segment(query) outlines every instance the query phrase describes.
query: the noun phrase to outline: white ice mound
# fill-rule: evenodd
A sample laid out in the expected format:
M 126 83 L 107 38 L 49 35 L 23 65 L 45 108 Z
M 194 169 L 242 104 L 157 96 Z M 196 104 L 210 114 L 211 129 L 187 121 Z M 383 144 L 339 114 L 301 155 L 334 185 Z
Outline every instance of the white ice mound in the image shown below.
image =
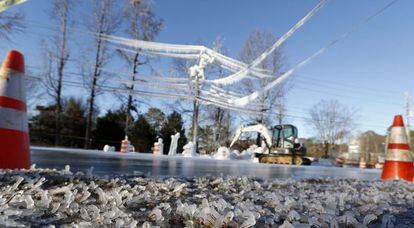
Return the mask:
M 228 148 L 226 147 L 220 147 L 217 151 L 217 152 L 212 155 L 212 158 L 219 160 L 226 160 L 230 159 L 230 152 Z
M 193 142 L 190 141 L 190 142 L 186 144 L 183 148 L 182 156 L 183 155 L 185 157 L 191 157 L 195 156 L 194 151 L 194 146 Z

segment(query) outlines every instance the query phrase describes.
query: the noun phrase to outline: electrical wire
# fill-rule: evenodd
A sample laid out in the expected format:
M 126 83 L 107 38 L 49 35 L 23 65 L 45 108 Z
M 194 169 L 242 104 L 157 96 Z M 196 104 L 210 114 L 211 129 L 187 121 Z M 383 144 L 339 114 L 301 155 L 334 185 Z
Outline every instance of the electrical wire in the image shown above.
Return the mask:
M 317 13 L 321 9 L 322 9 L 326 2 L 325 0 L 321 0 L 314 8 L 299 21 L 291 28 L 271 46 L 267 49 L 260 55 L 246 68 L 236 73 L 226 77 L 214 80 L 208 81 L 215 84 L 221 84 L 223 85 L 232 84 L 241 80 L 245 78 L 250 72 L 252 68 L 256 67 L 287 40 L 291 36 L 292 36 L 295 31 L 301 27 Z
M 256 99 L 260 96 L 276 86 L 293 74 L 297 70 L 301 68 L 312 61 L 327 50 L 337 44 L 337 43 L 350 35 L 355 32 L 374 18 L 382 13 L 400 0 L 394 0 L 372 14 L 360 22 L 356 24 L 348 31 L 344 33 L 332 41 L 327 45 L 316 52 L 283 74 L 260 90 L 253 93 L 242 98 L 230 102 L 240 107 L 246 106 L 250 102 Z

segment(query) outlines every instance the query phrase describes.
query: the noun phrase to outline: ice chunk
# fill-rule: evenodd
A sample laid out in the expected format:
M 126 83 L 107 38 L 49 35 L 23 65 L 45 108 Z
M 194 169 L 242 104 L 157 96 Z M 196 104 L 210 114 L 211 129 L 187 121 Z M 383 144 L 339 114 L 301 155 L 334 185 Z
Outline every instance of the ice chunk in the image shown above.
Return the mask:
M 17 207 L 21 207 L 27 209 L 33 209 L 34 207 L 34 202 L 31 196 L 29 195 L 15 195 L 9 203 L 14 206 Z
M 217 150 L 218 151 L 211 156 L 215 159 L 222 160 L 226 160 L 230 158 L 230 152 L 228 148 L 226 147 L 221 147 Z
M 175 187 L 173 191 L 171 192 L 177 196 L 179 196 L 182 190 L 186 185 L 184 184 L 185 183 L 181 184 Z
M 249 227 L 253 227 L 256 223 L 255 215 L 251 212 L 250 211 L 246 211 L 243 215 L 246 219 L 241 225 L 240 227 L 246 228 Z
M 65 165 L 65 171 L 64 169 L 65 173 L 70 174 L 71 174 L 70 169 L 70 165 Z
M 392 228 L 394 227 L 395 217 L 392 215 L 387 214 L 383 216 L 381 222 L 381 228 Z
M 150 216 L 148 217 L 154 221 L 163 221 L 164 219 L 163 214 L 162 216 L 162 211 L 158 208 L 154 208 L 149 214 L 148 216 Z
M 287 220 L 286 219 L 281 226 L 278 227 L 280 228 L 296 228 Z
M 338 222 L 347 225 L 345 226 L 352 225 L 357 226 L 359 223 L 355 217 L 354 213 L 353 213 L 349 211 L 347 211 L 344 215 L 338 218 Z
M 293 210 L 291 210 L 288 215 L 287 218 L 288 216 L 289 221 L 299 221 L 301 217 L 299 213 L 297 211 Z

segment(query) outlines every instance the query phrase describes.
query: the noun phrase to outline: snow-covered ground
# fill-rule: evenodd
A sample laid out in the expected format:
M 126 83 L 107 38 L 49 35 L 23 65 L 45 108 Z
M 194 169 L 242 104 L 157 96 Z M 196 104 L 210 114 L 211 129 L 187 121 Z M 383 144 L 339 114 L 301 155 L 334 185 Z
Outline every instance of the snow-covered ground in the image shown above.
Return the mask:
M 0 227 L 5 226 L 21 227 L 25 226 L 94 227 L 110 226 L 115 227 L 185 227 L 218 227 L 222 226 L 233 227 L 354 227 L 414 227 L 414 184 L 400 181 L 364 181 L 353 179 L 321 179 L 289 180 L 263 180 L 240 177 L 225 178 L 219 177 L 211 178 L 204 177 L 189 179 L 172 178 L 164 179 L 133 176 L 107 178 L 97 177 L 89 173 L 72 173 L 68 165 L 64 170 L 35 169 L 16 171 L 0 170 Z

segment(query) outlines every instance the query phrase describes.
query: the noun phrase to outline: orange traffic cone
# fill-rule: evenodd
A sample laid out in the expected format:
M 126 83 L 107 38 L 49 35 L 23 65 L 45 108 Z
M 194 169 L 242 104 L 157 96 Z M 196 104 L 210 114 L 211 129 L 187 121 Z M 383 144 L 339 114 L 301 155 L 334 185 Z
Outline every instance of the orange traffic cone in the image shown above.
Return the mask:
M 130 143 L 128 139 L 128 136 L 125 136 L 125 139 L 121 141 L 121 148 L 120 152 L 123 153 L 130 152 L 128 151 Z
M 30 159 L 29 140 L 26 101 L 24 77 L 24 57 L 20 52 L 13 50 L 8 53 L 8 54 L 0 70 L 0 169 L 5 169 L 30 168 Z
M 412 158 L 410 153 L 410 149 L 408 144 L 408 140 L 405 129 L 402 116 L 398 115 L 394 117 L 394 120 L 389 137 L 387 148 L 386 160 L 383 167 L 382 179 L 403 179 L 409 181 L 413 181 L 414 175 L 414 167 Z
M 367 166 L 366 162 L 365 161 L 364 157 L 362 157 L 360 158 L 359 167 L 362 168 L 366 168 Z
M 157 142 L 154 143 L 154 147 L 152 148 L 154 148 L 153 153 L 155 155 L 162 155 L 163 153 L 163 142 L 162 138 L 159 138 Z

